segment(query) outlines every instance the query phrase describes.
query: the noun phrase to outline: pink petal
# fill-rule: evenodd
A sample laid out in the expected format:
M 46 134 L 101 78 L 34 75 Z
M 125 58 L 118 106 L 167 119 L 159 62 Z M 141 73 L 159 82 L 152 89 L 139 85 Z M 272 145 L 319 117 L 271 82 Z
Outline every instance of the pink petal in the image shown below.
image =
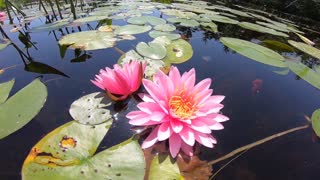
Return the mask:
M 217 114 L 217 115 L 214 119 L 215 121 L 220 122 L 224 122 L 229 120 L 229 118 L 221 114 Z
M 206 134 L 205 134 L 194 132 L 194 136 L 196 140 L 196 141 L 205 146 L 211 148 L 213 148 L 212 139 Z
M 191 92 L 191 94 L 196 94 L 198 93 L 206 90 L 209 89 L 209 88 L 211 84 L 211 80 L 212 79 L 208 78 L 206 79 L 205 79 L 201 81 L 195 86 L 194 87 Z
M 211 133 L 211 129 L 209 128 L 207 124 L 199 120 L 193 120 L 191 125 L 190 126 L 191 128 L 199 132 L 209 134 Z
M 157 102 L 158 102 L 163 99 L 163 95 L 160 88 L 157 85 L 151 81 L 146 79 L 143 79 L 143 84 L 145 88 L 152 98 L 153 99 Z
M 161 121 L 165 118 L 166 114 L 162 112 L 155 112 L 151 114 L 150 117 L 151 120 L 154 121 L 160 122 Z
M 195 83 L 196 76 L 195 75 L 195 69 L 193 68 L 188 72 L 183 73 L 183 74 L 181 78 L 181 82 L 183 82 L 186 88 L 187 87 L 194 87 Z
M 183 122 L 182 124 L 179 120 L 171 119 L 170 120 L 171 127 L 175 133 L 179 133 L 183 128 Z
M 195 95 L 196 100 L 197 98 L 198 104 L 206 103 L 206 101 L 207 101 L 209 97 L 211 97 L 213 90 L 211 89 L 207 89 L 209 90 L 205 90 L 200 92 Z
M 217 104 L 218 104 L 224 100 L 225 96 L 221 95 L 213 95 L 215 96 L 211 96 L 210 101 L 212 101 Z
M 217 122 L 209 127 L 211 128 L 209 129 L 216 130 L 220 130 L 224 129 L 223 125 L 218 122 Z
M 155 103 L 155 102 L 150 95 L 143 93 L 139 93 L 138 96 L 145 102 L 151 102 Z
M 187 144 L 191 146 L 193 146 L 195 142 L 195 140 L 194 131 L 190 128 L 186 126 L 184 126 L 182 130 L 179 134 L 182 140 Z
M 158 133 L 158 140 L 161 141 L 165 140 L 169 138 L 173 132 L 170 126 L 170 123 L 168 122 L 164 123 L 163 123 L 159 126 Z
M 103 90 L 105 90 L 105 87 L 103 85 L 96 81 L 92 80 L 90 80 L 92 83 Z
M 145 139 L 141 147 L 144 149 L 148 148 L 155 144 L 158 140 L 158 138 L 157 133 L 159 128 L 158 126 L 153 130 L 152 131 L 149 136 Z
M 137 106 L 140 110 L 146 113 L 151 114 L 155 112 L 162 112 L 162 110 L 157 103 L 149 102 L 140 102 Z
M 181 139 L 178 134 L 174 133 L 170 136 L 169 141 L 169 149 L 172 157 L 175 158 L 179 152 L 180 150 L 181 144 L 181 142 L 182 144 Z
M 178 67 L 172 66 L 169 73 L 169 77 L 173 83 L 176 88 L 177 89 L 179 90 L 181 86 L 181 78 L 179 70 L 176 68 Z
M 182 141 L 181 146 L 182 151 L 187 155 L 189 156 L 193 156 L 193 147 L 188 145 Z

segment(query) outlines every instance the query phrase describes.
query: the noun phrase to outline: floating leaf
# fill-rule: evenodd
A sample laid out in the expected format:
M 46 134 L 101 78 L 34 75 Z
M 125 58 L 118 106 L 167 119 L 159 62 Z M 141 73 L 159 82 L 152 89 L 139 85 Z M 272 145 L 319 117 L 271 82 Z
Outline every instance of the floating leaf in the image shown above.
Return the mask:
M 212 174 L 212 167 L 205 161 L 200 160 L 197 156 L 186 157 L 186 156 L 180 157 L 182 156 L 178 156 L 177 159 L 177 163 L 179 167 L 181 173 L 185 180 L 199 179 L 200 180 L 210 179 L 210 177 Z
M 167 51 L 165 47 L 162 45 L 158 43 L 151 42 L 147 44 L 143 42 L 141 42 L 137 44 L 136 48 L 138 53 L 146 57 L 153 59 L 162 59 L 167 55 Z
M 287 67 L 287 66 L 284 61 L 285 60 L 280 54 L 262 46 L 251 42 L 239 39 L 226 37 L 223 37 L 219 39 L 224 45 L 230 48 L 240 54 L 258 62 L 277 67 Z
M 0 139 L 1 139 L 11 134 L 21 128 L 34 118 L 39 112 L 43 106 L 46 100 L 47 96 L 47 89 L 45 85 L 38 79 L 36 79 L 7 100 L 7 101 L 0 105 Z
M 103 32 L 95 30 L 93 31 L 89 31 L 79 32 L 71 34 L 64 36 L 59 40 L 59 44 L 62 45 L 70 45 L 69 47 L 77 49 L 88 50 L 92 50 L 109 48 L 114 46 L 117 39 L 115 38 L 114 37 L 113 33 L 109 32 Z
M 200 25 L 199 22 L 196 21 L 192 19 L 175 18 L 168 18 L 167 21 L 174 23 L 178 23 L 182 26 L 189 27 L 196 27 Z
M 182 176 L 180 174 L 179 168 L 176 162 L 168 155 L 166 156 L 162 155 L 158 155 L 156 156 L 155 156 L 151 163 L 149 175 L 149 180 L 158 180 L 160 176 L 162 178 L 160 179 L 169 180 L 174 180 L 174 179 L 178 180 L 182 179 Z
M 218 15 L 214 15 L 210 16 L 211 20 L 218 22 L 232 24 L 237 24 L 240 22 L 238 21 L 224 16 Z
M 96 21 L 105 20 L 103 19 L 107 19 L 110 17 L 108 16 L 90 16 L 88 17 L 80 18 L 73 21 L 73 23 L 86 23 Z
M 318 137 L 320 137 L 320 109 L 317 109 L 317 110 L 313 112 L 311 119 L 312 125 L 312 127 Z
M 280 75 L 288 75 L 290 71 L 289 68 L 284 68 L 286 69 L 278 70 L 274 70 L 273 72 Z
M 13 79 L 11 80 L 0 84 L 0 105 L 6 101 L 9 96 L 11 90 L 14 84 L 15 80 Z
M 128 19 L 127 22 L 131 24 L 139 25 L 143 25 L 147 23 L 146 19 L 142 16 L 143 17 L 133 17 Z
M 97 93 L 93 93 L 83 96 L 77 100 L 72 103 L 69 112 L 73 119 L 77 121 L 82 124 L 89 124 L 91 125 L 100 124 L 108 120 L 113 117 L 112 116 L 110 110 L 104 108 L 109 106 L 113 103 L 111 99 L 107 97 L 105 93 L 95 92 Z
M 53 23 L 41 25 L 33 28 L 29 30 L 31 31 L 30 32 L 34 33 L 41 32 L 46 32 L 58 29 L 63 27 L 69 24 L 70 22 L 69 23 L 68 19 L 62 19 L 64 20 L 57 21 Z
M 157 17 L 151 16 L 144 16 L 144 17 L 148 23 L 154 26 L 162 24 L 166 24 L 166 21 L 163 19 Z
M 72 121 L 52 131 L 36 144 L 31 150 L 23 165 L 22 172 L 22 179 L 40 180 L 44 179 L 48 180 L 63 179 L 75 180 L 82 179 L 129 179 L 133 177 L 143 180 L 145 164 L 143 154 L 138 143 L 132 140 L 128 140 L 101 152 L 95 154 L 98 146 L 104 137 L 111 125 L 112 121 L 107 122 L 99 125 L 91 126 L 83 125 Z
M 124 25 L 126 26 L 122 26 L 118 28 L 113 32 L 116 34 L 121 35 L 125 35 L 125 34 L 127 35 L 138 34 L 146 32 L 152 29 L 152 27 L 150 26 L 146 26 L 130 25 Z
M 215 23 L 211 22 L 208 23 L 204 22 L 199 23 L 202 24 L 200 25 L 204 27 L 208 27 L 211 29 L 209 30 L 215 33 L 219 32 L 218 31 L 218 27 Z
M 319 89 L 320 89 L 320 74 L 316 73 L 315 71 L 311 69 L 307 66 L 300 62 L 298 63 L 293 62 L 289 61 L 285 62 L 289 65 L 290 70 L 300 77 L 301 78 L 306 81 L 313 86 Z
M 260 44 L 270 49 L 280 52 L 293 52 L 295 51 L 294 48 L 288 45 L 278 41 L 272 40 L 265 40 L 260 43 Z
M 242 22 L 238 24 L 240 27 L 254 31 L 260 32 L 262 33 L 266 33 L 279 36 L 286 37 L 290 37 L 287 34 L 280 32 L 274 30 L 266 27 L 251 23 L 247 22 Z
M 6 48 L 11 42 L 10 40 L 6 39 L 1 39 L 0 37 L 0 51 Z
M 286 27 L 280 26 L 276 26 L 275 24 L 269 23 L 259 21 L 255 22 L 260 25 L 262 25 L 275 30 L 284 32 L 288 33 L 289 31 Z
M 309 45 L 311 45 L 312 46 L 316 44 L 310 40 L 302 35 L 301 35 L 297 33 L 295 33 L 300 39 Z
M 191 45 L 186 41 L 182 39 L 177 39 L 179 40 L 172 41 L 167 47 L 166 45 L 167 52 L 167 56 L 162 60 L 165 62 L 169 63 L 173 63 L 177 64 L 182 63 L 190 59 L 193 55 L 193 50 Z
M 158 31 L 163 31 L 168 32 L 177 30 L 176 29 L 176 27 L 174 25 L 170 24 L 159 24 L 161 25 L 157 25 L 153 28 Z
M 162 36 L 164 36 L 171 40 L 175 40 L 180 38 L 181 36 L 180 34 L 172 33 L 157 31 L 153 30 L 155 31 L 150 31 L 149 34 L 150 37 L 155 38 Z
M 320 60 L 320 50 L 307 44 L 303 43 L 290 40 L 289 39 L 288 43 L 298 49 L 316 58 Z

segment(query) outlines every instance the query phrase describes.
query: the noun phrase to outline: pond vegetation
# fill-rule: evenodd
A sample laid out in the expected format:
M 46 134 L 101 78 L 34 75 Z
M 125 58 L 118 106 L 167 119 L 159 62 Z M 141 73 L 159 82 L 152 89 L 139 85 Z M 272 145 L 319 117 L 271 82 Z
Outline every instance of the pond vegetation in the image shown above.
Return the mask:
M 0 145 L 2 154 L 9 154 L 2 161 L 0 175 L 7 179 L 123 179 L 314 179 L 320 167 L 319 141 L 320 133 L 320 41 L 318 29 L 314 29 L 313 20 L 306 24 L 306 19 L 300 22 L 285 19 L 280 12 L 272 13 L 228 2 L 214 1 L 190 1 L 186 0 L 150 1 L 119 0 L 99 1 L 81 0 L 53 1 L 49 0 L 29 1 L 21 4 L 7 0 L 0 0 L 0 33 Z

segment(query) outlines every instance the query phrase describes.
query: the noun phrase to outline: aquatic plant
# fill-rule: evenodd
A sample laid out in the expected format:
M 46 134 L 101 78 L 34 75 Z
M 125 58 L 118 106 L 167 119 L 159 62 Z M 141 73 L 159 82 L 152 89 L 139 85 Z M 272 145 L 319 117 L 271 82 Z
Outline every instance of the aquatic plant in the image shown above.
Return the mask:
M 139 111 L 133 111 L 126 115 L 130 119 L 129 124 L 140 126 L 156 126 L 142 144 L 142 148 L 147 148 L 159 141 L 163 141 L 169 139 L 169 148 L 172 156 L 176 157 L 180 149 L 189 156 L 193 154 L 192 148 L 196 141 L 204 146 L 212 148 L 217 142 L 215 138 L 211 135 L 211 130 L 219 130 L 224 128 L 220 123 L 229 119 L 229 118 L 219 113 L 223 106 L 220 102 L 224 99 L 224 96 L 216 95 L 212 95 L 213 90 L 209 89 L 211 84 L 211 78 L 205 79 L 195 85 L 195 70 L 193 69 L 180 75 L 179 71 L 176 67 L 172 67 L 167 77 L 161 70 L 153 77 L 153 81 L 144 79 L 142 83 L 149 94 L 144 94 L 140 96 L 144 102 L 138 104 Z
M 141 84 L 141 83 L 146 65 L 142 64 L 137 61 L 131 61 L 131 62 L 124 64 L 122 68 L 120 66 L 116 64 L 114 65 L 114 69 L 110 69 L 109 67 L 106 67 L 105 70 L 101 69 L 100 74 L 96 76 L 95 80 L 91 80 L 92 84 L 93 83 L 100 88 L 107 91 L 109 93 L 120 96 L 119 99 L 120 100 L 127 98 L 127 96 L 137 91 Z

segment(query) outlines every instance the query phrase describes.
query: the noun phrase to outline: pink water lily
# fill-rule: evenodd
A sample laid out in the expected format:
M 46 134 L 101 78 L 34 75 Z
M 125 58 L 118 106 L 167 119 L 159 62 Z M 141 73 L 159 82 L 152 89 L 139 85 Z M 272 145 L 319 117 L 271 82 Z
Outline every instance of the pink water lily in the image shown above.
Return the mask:
M 106 67 L 105 70 L 101 69 L 100 74 L 96 75 L 96 76 L 95 80 L 91 80 L 91 82 L 100 88 L 114 95 L 120 96 L 119 99 L 121 100 L 125 99 L 129 95 L 133 93 L 138 90 L 141 84 L 144 72 L 146 65 L 141 63 L 137 61 L 132 61 L 128 63 L 125 63 L 122 67 L 116 64 L 114 65 L 114 69 L 110 69 L 109 67 Z
M 195 85 L 196 78 L 194 69 L 181 75 L 176 67 L 171 67 L 168 77 L 161 71 L 154 75 L 153 80 L 143 79 L 143 84 L 148 93 L 139 95 L 143 101 L 137 105 L 139 110 L 128 113 L 126 117 L 130 119 L 129 123 L 138 126 L 155 126 L 152 131 L 142 144 L 142 148 L 147 148 L 159 141 L 163 141 L 169 139 L 169 149 L 172 156 L 175 158 L 181 149 L 185 154 L 193 156 L 193 146 L 197 142 L 207 147 L 213 148 L 217 141 L 211 134 L 211 130 L 219 130 L 223 129 L 221 122 L 227 121 L 229 118 L 219 113 L 223 106 L 220 102 L 224 99 L 224 96 L 218 95 L 212 95 L 213 91 L 210 87 L 211 83 L 211 79 L 207 78 Z
M 7 14 L 4 12 L 0 12 L 0 21 L 3 21 L 7 19 Z

